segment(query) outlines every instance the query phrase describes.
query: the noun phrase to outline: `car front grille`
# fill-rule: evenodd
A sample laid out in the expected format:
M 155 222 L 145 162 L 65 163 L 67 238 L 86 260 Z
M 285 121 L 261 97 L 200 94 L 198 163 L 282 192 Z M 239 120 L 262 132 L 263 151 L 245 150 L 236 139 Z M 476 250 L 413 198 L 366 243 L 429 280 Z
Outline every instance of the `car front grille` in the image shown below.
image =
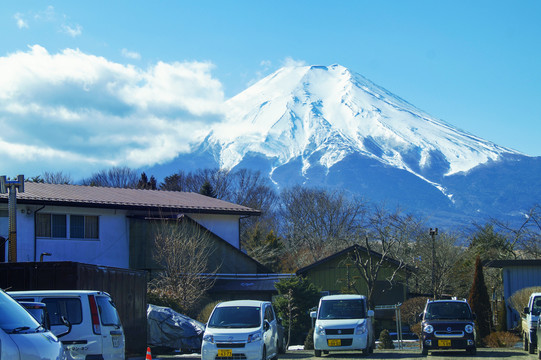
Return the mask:
M 237 354 L 233 353 L 231 357 L 221 357 L 217 356 L 216 355 L 215 360 L 246 360 L 246 358 L 245 354 Z
M 451 331 L 435 331 L 434 333 L 435 337 L 444 338 L 460 338 L 464 337 L 464 331 L 453 330 Z
M 216 347 L 219 348 L 243 348 L 245 347 L 245 343 L 244 342 L 241 342 L 237 343 L 216 343 Z
M 354 329 L 352 328 L 348 328 L 344 329 L 325 329 L 326 336 L 327 335 L 351 335 L 354 333 Z

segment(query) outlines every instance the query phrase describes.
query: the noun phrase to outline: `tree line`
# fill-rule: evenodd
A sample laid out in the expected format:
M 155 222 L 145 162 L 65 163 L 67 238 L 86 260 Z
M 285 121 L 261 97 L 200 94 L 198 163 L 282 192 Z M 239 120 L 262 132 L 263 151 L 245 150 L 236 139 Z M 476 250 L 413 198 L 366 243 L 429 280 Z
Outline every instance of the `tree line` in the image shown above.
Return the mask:
M 441 229 L 436 237 L 430 235 L 427 220 L 406 212 L 399 207 L 389 208 L 385 204 L 373 203 L 346 190 L 332 190 L 298 185 L 278 191 L 270 179 L 259 172 L 245 169 L 231 171 L 216 169 L 203 169 L 191 172 L 179 171 L 164 178 L 162 182 L 127 167 L 115 167 L 99 171 L 79 182 L 84 185 L 159 190 L 195 192 L 252 208 L 261 210 L 262 216 L 243 219 L 241 225 L 241 247 L 252 257 L 273 271 L 282 272 L 293 272 L 352 245 L 357 244 L 382 255 L 382 261 L 391 257 L 398 261 L 397 269 L 407 265 L 416 268 L 408 285 L 411 291 L 421 294 L 450 294 L 467 298 L 477 255 L 483 260 L 530 258 L 541 259 L 541 209 L 539 204 L 533 205 L 525 216 L 522 224 L 514 226 L 496 219 L 480 224 L 473 221 L 460 229 Z M 374 281 L 382 264 L 359 256 L 355 261 L 355 265 L 367 283 Z M 62 184 L 74 183 L 70 176 L 62 173 L 46 173 L 27 180 L 31 181 Z M 486 279 L 488 288 L 497 292 L 501 283 L 497 271 L 492 272 L 488 269 Z

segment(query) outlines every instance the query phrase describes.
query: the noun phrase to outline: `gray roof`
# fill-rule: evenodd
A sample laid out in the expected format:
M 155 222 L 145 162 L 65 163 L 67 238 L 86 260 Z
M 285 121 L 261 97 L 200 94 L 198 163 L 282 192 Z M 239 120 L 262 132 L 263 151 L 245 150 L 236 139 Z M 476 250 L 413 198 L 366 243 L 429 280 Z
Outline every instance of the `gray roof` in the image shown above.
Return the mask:
M 157 190 L 126 189 L 122 188 L 87 186 L 77 185 L 51 184 L 24 182 L 24 192 L 17 192 L 17 203 L 26 204 L 84 207 L 121 209 L 191 213 L 205 213 L 243 215 L 260 215 L 260 211 L 254 209 L 195 193 Z M 7 203 L 8 194 L 0 194 L 0 203 Z

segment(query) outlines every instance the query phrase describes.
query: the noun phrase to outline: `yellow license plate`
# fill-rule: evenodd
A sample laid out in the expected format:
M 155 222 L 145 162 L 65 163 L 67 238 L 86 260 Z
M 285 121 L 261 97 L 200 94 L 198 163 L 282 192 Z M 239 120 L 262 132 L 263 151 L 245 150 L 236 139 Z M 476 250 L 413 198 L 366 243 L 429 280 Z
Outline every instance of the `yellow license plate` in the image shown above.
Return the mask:
M 341 346 L 341 339 L 329 339 L 327 340 L 328 342 L 328 346 Z
M 218 349 L 218 356 L 221 357 L 232 357 L 232 349 Z
M 445 340 L 438 340 L 438 346 L 441 347 L 450 347 L 451 345 L 451 340 L 447 340 L 449 339 Z

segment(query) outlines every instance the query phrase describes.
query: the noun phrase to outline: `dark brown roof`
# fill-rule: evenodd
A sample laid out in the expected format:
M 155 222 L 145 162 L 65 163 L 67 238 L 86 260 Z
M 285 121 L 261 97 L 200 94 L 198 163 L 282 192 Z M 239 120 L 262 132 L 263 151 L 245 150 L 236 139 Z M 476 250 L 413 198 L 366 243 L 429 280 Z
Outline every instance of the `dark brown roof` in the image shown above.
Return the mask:
M 17 203 L 28 204 L 86 207 L 156 211 L 168 211 L 188 213 L 204 213 L 246 215 L 259 215 L 261 211 L 195 193 L 170 191 L 131 189 L 74 185 L 66 185 L 26 182 L 24 192 L 17 192 Z M 8 194 L 0 194 L 0 203 L 7 203 Z
M 296 273 L 298 275 L 302 275 L 306 273 L 310 270 L 333 259 L 338 258 L 356 249 L 360 250 L 361 252 L 365 252 L 377 257 L 382 257 L 382 254 L 372 250 L 368 250 L 366 247 L 356 244 L 353 245 L 342 250 L 318 261 L 302 268 L 297 270 Z M 415 272 L 415 268 L 414 268 L 407 264 L 403 264 L 404 268 L 406 272 Z M 391 257 L 387 257 L 386 260 L 391 263 L 398 266 L 400 263 L 399 261 Z

